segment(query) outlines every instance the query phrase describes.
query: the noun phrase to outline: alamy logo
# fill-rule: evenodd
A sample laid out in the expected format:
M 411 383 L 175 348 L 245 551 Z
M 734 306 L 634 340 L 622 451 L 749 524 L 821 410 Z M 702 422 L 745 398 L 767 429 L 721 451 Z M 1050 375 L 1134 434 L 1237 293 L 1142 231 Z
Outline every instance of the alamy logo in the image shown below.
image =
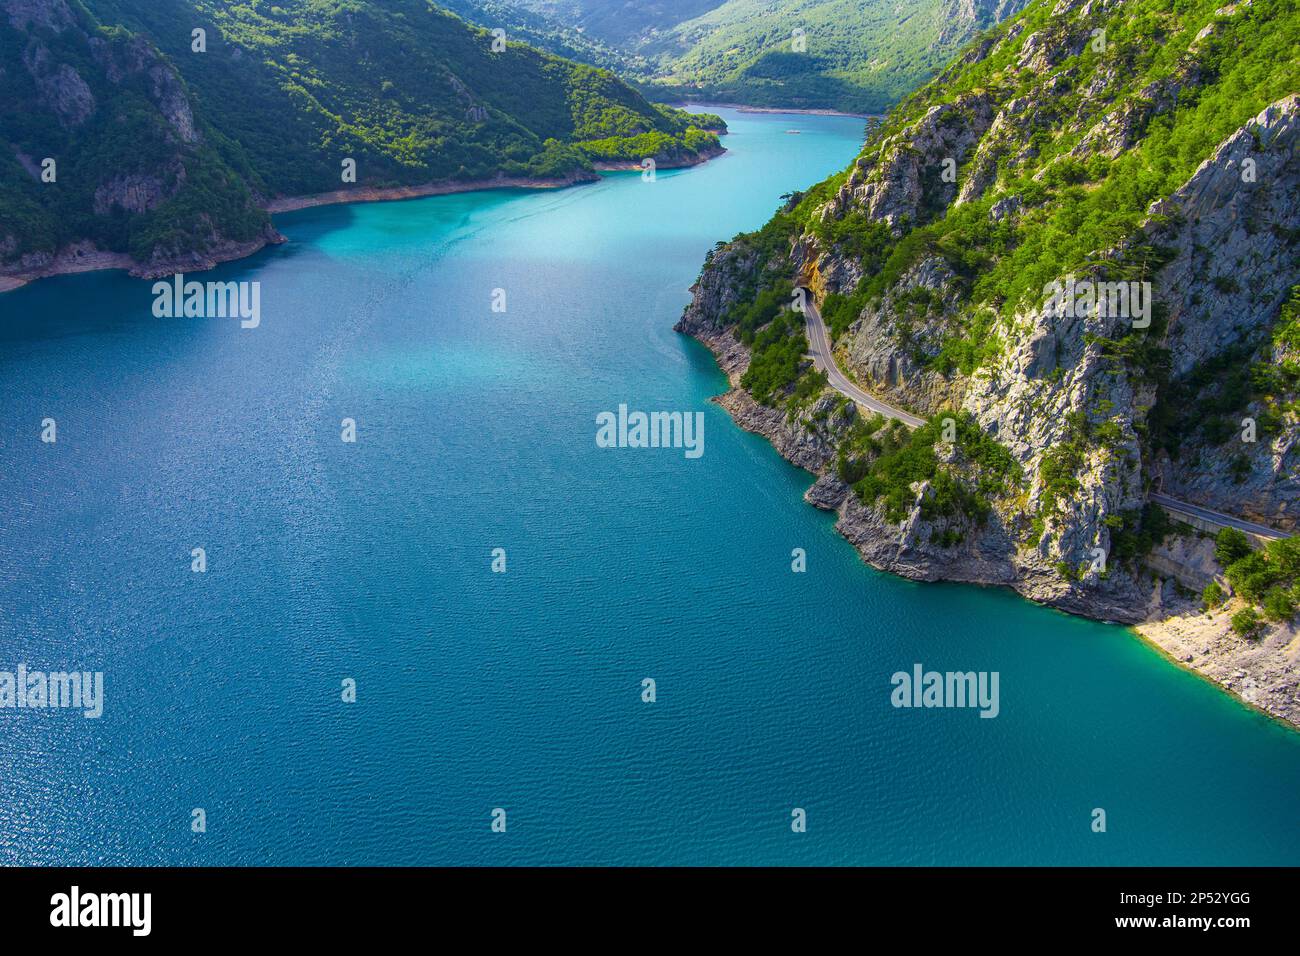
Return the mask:
M 194 281 L 186 282 L 183 274 L 177 273 L 170 282 L 162 281 L 156 282 L 151 289 L 154 297 L 153 316 L 161 318 L 183 317 L 230 318 L 238 317 L 242 328 L 256 328 L 260 323 L 260 281 L 221 282 L 209 281 L 205 283 Z
M 29 671 L 25 664 L 20 664 L 16 672 L 0 671 L 0 708 L 35 709 L 82 709 L 84 718 L 95 719 L 102 715 L 104 700 L 104 681 L 102 672 L 55 672 Z
M 1053 281 L 1044 287 L 1045 310 L 1059 316 L 1085 317 L 1091 315 L 1132 319 L 1133 328 L 1140 329 L 1150 327 L 1151 305 L 1151 288 L 1149 282 L 1128 281 L 1114 282 L 1095 282 L 1091 280 L 1077 280 L 1071 274 L 1062 281 Z
M 894 689 L 891 694 L 891 704 L 896 708 L 933 708 L 937 707 L 980 708 L 980 718 L 995 718 L 1000 712 L 999 690 L 1000 672 L 950 672 L 924 671 L 921 663 L 915 663 L 912 672 L 895 672 L 891 679 Z
M 619 404 L 617 413 L 606 411 L 596 414 L 596 445 L 603 448 L 685 448 L 685 458 L 698 459 L 704 452 L 704 412 L 656 412 L 628 411 L 627 404 Z
M 68 893 L 56 893 L 51 898 L 50 925 L 56 927 L 130 927 L 136 937 L 148 936 L 151 931 L 151 893 L 81 893 L 78 886 L 73 885 Z

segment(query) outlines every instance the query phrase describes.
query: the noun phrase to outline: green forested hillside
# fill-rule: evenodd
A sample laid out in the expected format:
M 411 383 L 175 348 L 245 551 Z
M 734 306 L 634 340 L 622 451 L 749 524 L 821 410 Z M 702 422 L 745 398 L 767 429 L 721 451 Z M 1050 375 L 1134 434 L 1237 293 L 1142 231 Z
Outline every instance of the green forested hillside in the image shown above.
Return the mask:
M 514 0 L 443 0 L 439 5 L 472 24 L 489 29 L 502 28 L 510 38 L 568 59 L 608 68 L 623 77 L 635 72 L 642 72 L 646 64 L 642 57 L 598 33 L 586 29 L 575 17 L 567 16 L 558 8 L 548 10 L 545 5 L 538 7 Z
M 830 108 L 863 113 L 881 113 L 940 70 L 974 34 L 1024 7 L 1024 0 L 912 0 L 906 3 L 884 0 L 728 0 L 720 6 L 661 35 L 649 38 L 640 51 L 656 64 L 650 88 L 656 94 L 769 107 Z
M 677 25 L 702 15 L 723 4 L 726 0 L 639 0 L 633 3 L 626 0 L 500 0 L 504 3 L 541 14 L 560 24 L 570 25 L 593 39 L 623 50 L 634 50 L 652 36 L 670 31 Z
M 182 81 L 153 47 L 124 29 L 102 26 L 76 3 L 0 0 L 0 266 L 32 254 L 46 257 L 76 241 L 91 243 L 98 249 L 132 253 L 138 260 L 205 248 L 214 235 L 231 242 L 252 241 L 270 225 L 267 215 L 256 206 L 245 170 L 234 166 L 220 136 L 193 113 Z
M 823 220 L 815 212 L 817 204 L 845 183 L 851 170 L 812 189 L 795 214 L 822 241 L 845 249 L 860 248 L 875 267 L 861 289 L 863 296 L 877 295 L 923 255 L 939 251 L 968 285 L 970 301 L 1010 312 L 1056 277 L 1131 239 L 1154 203 L 1182 185 L 1222 140 L 1269 104 L 1300 89 L 1300 21 L 1284 15 L 1290 0 L 1262 0 L 1233 7 L 1231 15 L 1216 17 L 1214 0 L 1129 0 L 1087 21 L 1054 19 L 1050 4 L 1040 2 L 991 40 L 987 55 L 971 63 L 958 63 L 895 110 L 866 146 L 863 154 L 874 159 L 885 145 L 936 107 L 948 107 L 954 128 L 971 120 L 973 109 L 989 114 L 994 106 L 1019 107 L 1032 119 L 1020 127 L 1003 129 L 997 165 L 979 164 L 973 149 L 956 175 L 958 183 L 978 174 L 985 181 L 979 198 L 948 206 L 957 189 L 943 184 L 936 173 L 922 183 L 923 199 L 913 221 L 873 230 L 865 210 L 851 207 Z M 989 213 L 995 202 L 1012 196 L 1018 212 L 995 225 Z M 1063 49 L 1042 50 L 1048 31 L 1060 35 Z M 1097 49 L 1090 31 L 1105 30 L 1104 48 Z M 1043 71 L 1056 78 L 1049 92 Z
M 421 0 L 288 0 L 275 5 L 228 0 L 88 0 L 100 16 L 142 31 L 173 59 L 214 125 L 242 144 L 272 192 L 294 193 L 337 187 L 339 155 L 352 156 L 367 166 L 367 182 L 410 183 L 453 177 L 477 178 L 502 170 L 512 174 L 560 175 L 582 164 L 575 152 L 541 148 L 548 138 L 566 143 L 653 132 L 681 138 L 691 122 L 682 114 L 664 115 L 608 71 L 559 59 L 508 39 L 502 52 L 493 52 L 491 34 Z M 189 31 L 176 28 L 191 22 L 210 31 L 207 55 L 191 54 Z
M 931 77 L 976 33 L 1022 8 L 1026 0 L 697 0 L 685 3 L 624 4 L 607 0 L 498 0 L 547 15 L 557 24 L 576 24 L 591 36 L 624 52 L 623 72 L 635 78 L 652 98 L 737 103 L 764 107 L 825 108 L 867 113 L 882 112 Z
M 382 187 L 497 176 L 566 177 L 589 172 L 591 161 L 637 150 L 665 161 L 684 162 L 715 148 L 721 121 L 653 105 L 607 70 L 574 63 L 510 40 L 494 51 L 492 34 L 421 0 L 54 0 L 0 0 L 0 171 L 0 263 L 34 251 L 48 254 L 79 238 L 144 259 L 256 236 L 267 224 L 253 199 L 343 189 L 342 162 L 355 159 L 357 185 Z M 28 158 L 58 155 L 65 161 L 56 184 L 40 183 Z M 206 50 L 193 50 L 194 30 L 205 30 Z

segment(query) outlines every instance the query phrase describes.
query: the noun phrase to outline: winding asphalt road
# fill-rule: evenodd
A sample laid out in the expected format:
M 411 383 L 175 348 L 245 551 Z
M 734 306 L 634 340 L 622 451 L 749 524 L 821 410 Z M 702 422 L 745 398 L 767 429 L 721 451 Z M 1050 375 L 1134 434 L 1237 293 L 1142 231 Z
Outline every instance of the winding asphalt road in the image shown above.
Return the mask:
M 828 331 L 809 290 L 805 298 L 805 317 L 807 336 L 814 365 L 827 374 L 829 383 L 835 390 L 848 397 L 864 408 L 889 418 L 900 420 L 911 427 L 917 427 L 924 424 L 925 420 L 874 398 L 850 381 L 838 367 L 834 359 Z
M 924 419 L 888 404 L 870 395 L 847 378 L 835 362 L 829 334 L 810 290 L 806 290 L 804 314 L 810 355 L 816 367 L 826 373 L 830 386 L 867 410 L 903 422 L 911 427 L 917 427 L 925 423 Z M 1151 501 L 1164 507 L 1181 511 L 1218 525 L 1231 527 L 1266 538 L 1281 539 L 1288 535 L 1262 525 L 1153 492 L 1148 496 Z

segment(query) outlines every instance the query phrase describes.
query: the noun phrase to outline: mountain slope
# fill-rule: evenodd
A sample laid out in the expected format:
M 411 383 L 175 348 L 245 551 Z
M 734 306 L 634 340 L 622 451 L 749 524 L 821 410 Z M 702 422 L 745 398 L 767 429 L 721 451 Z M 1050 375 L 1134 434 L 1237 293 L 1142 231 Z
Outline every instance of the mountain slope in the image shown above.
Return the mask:
M 1026 0 L 779 0 L 698 0 L 686 3 L 621 4 L 602 0 L 501 0 L 508 6 L 527 9 L 557 24 L 573 25 L 582 33 L 622 52 L 621 72 L 636 79 L 652 98 L 737 103 L 765 107 L 829 109 L 867 113 L 880 113 L 934 75 L 974 35 L 1019 10 Z
M 572 18 L 562 18 L 562 11 L 509 0 L 442 0 L 440 5 L 470 23 L 489 29 L 503 28 L 510 39 L 525 43 L 564 58 L 610 69 L 622 77 L 645 68 L 644 59 L 624 48 L 587 30 Z
M 506 0 L 512 5 L 544 16 L 556 23 L 567 24 L 598 41 L 623 50 L 634 50 L 655 35 L 669 32 L 675 27 L 722 5 L 726 0 L 642 0 L 636 3 L 625 0 Z
M 0 81 L 0 159 L 8 171 L 0 185 L 0 268 L 11 273 L 39 271 L 73 250 L 129 254 L 145 273 L 166 273 L 178 262 L 208 263 L 275 237 L 260 206 L 273 198 L 343 189 L 343 161 L 356 163 L 356 187 L 398 187 L 508 176 L 565 180 L 592 178 L 592 161 L 655 158 L 662 166 L 695 162 L 721 149 L 713 132 L 722 122 L 651 104 L 608 71 L 564 60 L 513 42 L 494 52 L 492 35 L 420 0 L 286 0 L 274 6 L 243 0 L 0 0 L 0 47 L 5 53 Z M 63 159 L 56 183 L 41 182 L 32 157 Z M 206 31 L 206 49 L 193 50 L 193 30 Z
M 1281 0 L 1219 6 L 1214 2 L 1055 0 L 1037 3 L 968 49 L 954 65 L 892 112 L 848 170 L 794 197 L 763 230 L 722 245 L 708 259 L 680 328 L 710 344 L 738 387 L 723 400 L 743 424 L 770 436 L 784 455 L 821 475 L 809 499 L 840 512 L 839 527 L 873 565 L 914 577 L 1006 584 L 1039 601 L 1097 617 L 1138 623 L 1201 612 L 1181 589 L 1220 581 L 1240 613 L 1272 607 L 1271 651 L 1229 634 L 1198 668 L 1228 682 L 1240 669 L 1270 691 L 1261 705 L 1298 719 L 1285 653 L 1300 588 L 1294 545 L 1272 547 L 1234 577 L 1211 541 L 1171 522 L 1146 496 L 1154 489 L 1293 533 L 1300 522 L 1300 374 L 1297 287 L 1300 282 L 1300 26 Z M 785 309 L 795 285 L 810 289 L 834 334 L 840 367 L 870 391 L 931 421 L 914 432 L 857 414 L 806 362 L 802 320 Z M 1068 307 L 1061 290 L 1132 292 L 1131 308 Z
M 850 112 L 880 113 L 933 76 L 972 36 L 1022 8 L 1025 0 L 918 0 L 905 4 L 884 0 L 730 0 L 700 17 L 678 24 L 668 33 L 647 39 L 637 51 L 653 60 L 657 68 L 652 78 L 656 95 L 674 93 L 685 98 L 771 107 L 832 108 Z
M 128 32 L 103 28 L 76 5 L 56 0 L 0 0 L 0 264 L 35 269 L 49 265 L 61 249 L 67 257 L 95 259 L 104 249 L 130 255 L 143 262 L 195 253 L 194 265 L 206 261 L 205 257 L 255 248 L 272 235 L 267 215 L 258 208 L 246 181 L 216 146 L 217 135 L 194 111 L 183 81 L 154 47 Z

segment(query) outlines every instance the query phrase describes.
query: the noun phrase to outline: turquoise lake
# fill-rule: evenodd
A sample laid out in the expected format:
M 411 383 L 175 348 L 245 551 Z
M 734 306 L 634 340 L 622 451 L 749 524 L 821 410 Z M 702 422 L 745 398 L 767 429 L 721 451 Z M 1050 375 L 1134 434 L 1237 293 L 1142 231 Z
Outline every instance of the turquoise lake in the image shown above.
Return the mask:
M 912 583 L 873 571 L 801 495 L 812 481 L 710 402 L 726 385 L 707 350 L 671 330 L 713 243 L 764 223 L 784 194 L 842 168 L 857 152 L 861 120 L 724 112 L 730 153 L 697 169 L 608 175 L 598 184 L 560 191 L 494 191 L 385 204 L 319 208 L 276 218 L 289 243 L 193 279 L 261 282 L 261 326 L 242 330 L 234 319 L 155 319 L 151 283 L 108 272 L 64 277 L 0 297 L 0 667 L 104 672 L 104 715 L 0 709 L 0 864 L 1300 864 L 1300 737 L 1170 663 L 1127 631 L 1040 608 L 1000 590 Z M 988 720 L 969 709 L 893 709 L 889 676 L 913 667 L 1000 673 L 1000 716 Z M 704 413 L 705 451 L 597 448 L 595 416 L 619 408 Z M 791 549 L 806 549 L 807 573 L 791 573 Z M 57 420 L 57 443 L 40 442 L 44 418 Z M 794 807 L 807 810 L 807 833 L 791 832 Z M 1107 833 L 1091 832 L 1093 808 L 1107 811 Z M 190 571 L 194 547 L 206 549 L 207 572 Z M 356 443 L 339 440 L 344 417 L 357 422 Z M 506 549 L 507 573 L 492 573 L 494 548 Z M 505 834 L 490 829 L 496 807 L 508 811 Z M 206 811 L 207 832 L 192 832 L 192 809 Z M 657 681 L 657 701 L 640 700 L 645 677 Z M 356 680 L 356 703 L 340 700 L 346 678 Z M 506 290 L 506 312 L 492 311 L 493 289 Z

